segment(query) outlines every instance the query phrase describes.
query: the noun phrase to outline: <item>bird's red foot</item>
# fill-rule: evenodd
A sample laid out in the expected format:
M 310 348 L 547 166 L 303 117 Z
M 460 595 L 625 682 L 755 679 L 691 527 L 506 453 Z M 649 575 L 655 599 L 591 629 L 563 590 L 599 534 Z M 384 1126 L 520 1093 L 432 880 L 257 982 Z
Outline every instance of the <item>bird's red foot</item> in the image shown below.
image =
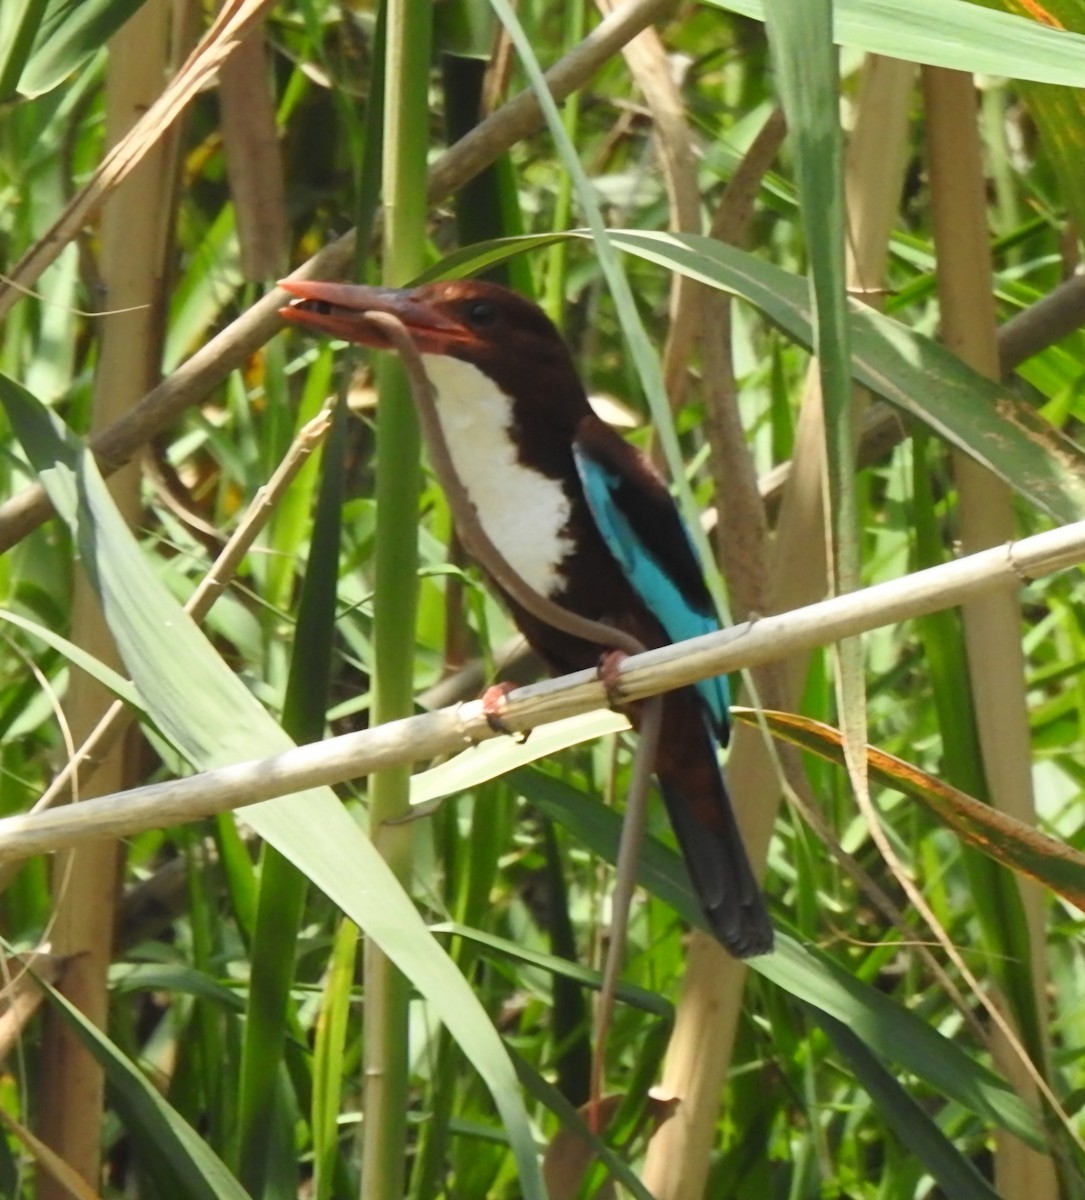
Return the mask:
M 489 727 L 496 733 L 509 736 L 521 744 L 527 741 L 530 731 L 519 732 L 509 729 L 502 718 L 507 706 L 506 697 L 516 689 L 517 685 L 507 681 L 487 687 L 481 698 L 484 713 Z
M 606 690 L 609 703 L 612 708 L 622 710 L 627 703 L 623 697 L 623 691 L 620 676 L 620 669 L 622 662 L 629 656 L 625 651 L 614 649 L 603 652 L 599 659 L 597 669 L 598 675 Z

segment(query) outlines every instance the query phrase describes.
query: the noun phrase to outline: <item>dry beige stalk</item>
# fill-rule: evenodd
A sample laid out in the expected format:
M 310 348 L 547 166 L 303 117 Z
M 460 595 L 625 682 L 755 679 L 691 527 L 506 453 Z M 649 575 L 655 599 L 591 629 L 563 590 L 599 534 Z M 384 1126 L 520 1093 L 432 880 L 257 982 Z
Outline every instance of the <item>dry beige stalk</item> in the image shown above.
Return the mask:
M 975 88 L 971 75 L 924 67 L 923 77 L 942 339 L 966 364 L 996 380 L 1000 373 L 993 277 L 987 221 L 986 178 L 982 161 Z M 965 603 L 962 610 L 970 680 L 985 775 L 992 804 L 1023 822 L 1035 823 L 1031 754 L 1020 606 L 1015 592 L 999 590 Z M 1008 542 L 1015 532 L 1012 499 L 1008 486 L 962 453 L 953 453 L 958 499 L 958 534 L 965 553 Z M 996 1132 L 995 1182 L 1000 1195 L 1052 1200 L 1060 1193 L 1054 1162 L 1002 1129 Z M 1043 894 L 1038 886 L 1019 881 L 1032 944 L 1032 969 L 1039 1011 L 1043 1012 L 1045 983 Z M 1036 1083 L 1014 1036 L 994 1038 L 994 1051 L 1000 1066 L 1027 1102 L 1036 1102 Z
M 201 400 L 282 327 L 278 312 L 289 297 L 275 289 L 189 358 L 173 375 L 151 390 L 135 408 L 91 441 L 102 468 L 108 475 L 129 461 L 140 447 L 168 427 L 189 407 Z M 430 173 L 429 197 L 436 204 L 479 173 L 511 146 L 543 125 L 535 94 L 526 90 L 512 99 L 443 154 Z M 558 102 L 582 85 L 631 38 L 667 12 L 674 0 L 631 0 L 604 21 L 545 75 Z M 52 510 L 40 484 L 33 484 L 0 506 L 0 554 L 47 519 Z M 356 236 L 353 230 L 319 252 L 294 274 L 299 278 L 340 279 L 353 267 Z M 28 286 L 65 243 L 61 239 L 40 261 L 27 265 L 18 285 Z M 0 316 L 20 296 L 19 290 L 0 291 Z M 66 219 L 64 228 L 69 239 L 77 233 L 82 224 Z M 259 5 L 243 10 L 249 20 L 259 16 Z M 50 238 L 63 239 L 66 233 L 56 228 Z M 228 52 L 229 43 L 219 48 L 220 57 Z M 200 82 L 210 80 L 212 70 Z
M 117 420 L 158 378 L 163 332 L 165 247 L 174 201 L 174 157 L 167 140 L 156 138 L 153 152 L 109 155 L 106 162 L 126 165 L 125 184 L 87 193 L 110 198 L 102 213 L 100 275 L 107 289 L 107 306 L 121 310 L 104 323 L 94 385 L 92 423 L 99 429 Z M 105 838 L 58 856 L 54 865 L 51 949 L 70 960 L 59 987 L 63 995 L 95 1024 L 105 1029 L 108 1013 L 107 973 L 111 960 L 120 863 L 119 843 Z M 43 1028 L 39 1134 L 45 1144 L 92 1188 L 98 1185 L 104 1088 L 102 1071 L 71 1025 L 55 1008 L 47 1009 Z M 149 0 L 111 40 L 106 93 L 106 137 L 117 148 L 133 144 L 129 132 L 141 125 L 140 115 L 154 109 L 167 77 L 171 10 L 170 0 Z M 117 669 L 120 662 L 88 579 L 81 571 L 77 576 L 72 612 L 72 640 L 99 660 Z M 64 709 L 77 743 L 88 737 L 111 701 L 100 682 L 74 669 Z M 107 793 L 134 782 L 124 745 L 119 743 L 98 766 L 97 785 Z M 139 513 L 139 474 L 134 466 L 114 478 L 111 491 L 120 511 L 132 522 Z M 70 1191 L 54 1172 L 39 1176 L 38 1200 L 65 1200 Z
M 703 1109 L 714 1109 L 730 1059 L 730 1052 L 713 1054 L 708 1070 L 702 1069 L 700 1039 L 709 1018 L 728 1047 L 737 1024 L 746 969 L 701 939 L 691 945 L 689 972 L 679 1006 L 703 1006 L 676 1030 L 665 1065 L 663 1090 L 678 1095 L 682 1103 L 675 1118 L 654 1138 L 645 1170 L 645 1183 L 660 1200 L 701 1200 L 705 1175 L 687 1168 L 686 1157 L 698 1164 L 715 1132 L 704 1120 Z M 847 174 L 850 228 L 849 282 L 869 285 L 882 280 L 889 232 L 896 213 L 903 174 L 912 66 L 872 56 L 865 65 L 856 128 L 848 147 Z M 781 612 L 815 602 L 827 592 L 825 540 L 822 507 L 824 472 L 824 436 L 817 371 L 814 363 L 807 379 L 792 463 L 769 561 L 767 601 L 761 611 Z M 752 862 L 765 862 L 781 789 L 781 775 L 776 754 L 760 730 L 740 725 L 733 736 L 728 771 Z M 793 709 L 809 659 L 803 654 L 760 683 L 781 707 Z
M 288 268 L 289 224 L 286 212 L 284 169 L 276 122 L 275 106 L 271 90 L 272 77 L 260 26 L 254 26 L 245 34 L 230 57 L 223 62 L 219 74 L 220 111 L 227 170 L 241 252 L 242 273 L 247 280 L 259 283 L 280 278 Z

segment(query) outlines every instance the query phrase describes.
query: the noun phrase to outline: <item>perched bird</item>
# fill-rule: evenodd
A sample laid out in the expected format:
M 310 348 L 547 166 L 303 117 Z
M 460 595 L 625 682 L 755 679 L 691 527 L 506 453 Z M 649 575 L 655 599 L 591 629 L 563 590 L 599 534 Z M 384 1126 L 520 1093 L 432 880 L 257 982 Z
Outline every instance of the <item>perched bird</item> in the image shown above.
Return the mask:
M 714 609 L 686 529 L 664 483 L 649 460 L 594 414 L 564 341 L 540 307 L 506 288 L 476 280 L 447 281 L 405 290 L 290 280 L 280 285 L 297 299 L 281 313 L 291 323 L 372 347 L 389 348 L 388 336 L 366 314 L 391 313 L 406 326 L 434 390 L 438 418 L 452 463 L 491 542 L 528 587 L 578 615 L 625 630 L 646 647 L 656 647 L 717 629 Z M 666 694 L 655 770 L 700 905 L 718 941 L 739 958 L 765 953 L 772 949 L 773 928 L 743 845 L 716 754 L 728 735 L 728 691 L 724 676 Z M 511 613 L 528 642 L 556 675 L 599 665 L 601 646 L 549 626 L 505 593 Z M 636 725 L 637 705 L 628 714 Z

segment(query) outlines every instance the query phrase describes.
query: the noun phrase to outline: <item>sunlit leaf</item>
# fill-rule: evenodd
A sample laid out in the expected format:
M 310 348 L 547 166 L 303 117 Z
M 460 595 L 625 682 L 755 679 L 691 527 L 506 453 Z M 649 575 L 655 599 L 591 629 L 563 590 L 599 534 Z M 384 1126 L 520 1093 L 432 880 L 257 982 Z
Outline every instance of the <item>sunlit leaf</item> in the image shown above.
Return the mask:
M 141 6 L 144 0 L 50 0 L 39 27 L 30 55 L 19 80 L 18 89 L 23 96 L 32 97 L 51 90 L 100 49 L 108 40 Z
M 886 787 L 901 791 L 921 803 L 971 845 L 1005 865 L 1048 886 L 1085 912 L 1085 856 L 1066 844 L 1009 815 L 958 790 L 902 760 L 873 747 L 867 747 L 867 760 L 871 778 Z M 764 712 L 760 714 L 771 732 L 793 744 L 843 766 L 843 754 L 839 731 L 820 722 L 788 713 Z M 758 718 L 749 710 L 735 709 L 735 719 L 756 722 Z
M 56 508 L 71 525 L 122 656 L 156 720 L 197 768 L 204 769 L 289 748 L 290 740 L 223 661 L 154 575 L 116 509 L 91 457 L 78 441 L 23 389 L 5 380 L 0 398 L 29 458 L 34 462 Z M 470 987 L 428 931 L 396 877 L 329 788 L 249 806 L 244 821 L 285 855 L 374 939 L 433 1006 L 492 1090 L 520 1164 L 525 1194 L 543 1197 L 532 1136 L 509 1059 L 493 1026 Z
M 834 0 L 836 42 L 901 59 L 974 73 L 980 73 L 1085 87 L 1085 39 L 1012 14 L 985 10 L 963 0 Z M 762 0 L 705 0 L 715 6 L 761 20 L 763 16 Z

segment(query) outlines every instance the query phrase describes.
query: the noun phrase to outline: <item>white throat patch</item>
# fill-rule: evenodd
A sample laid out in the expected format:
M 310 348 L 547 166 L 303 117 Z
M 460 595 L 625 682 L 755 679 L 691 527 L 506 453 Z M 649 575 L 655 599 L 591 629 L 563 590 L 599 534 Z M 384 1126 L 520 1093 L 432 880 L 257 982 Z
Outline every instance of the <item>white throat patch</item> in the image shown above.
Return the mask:
M 572 539 L 564 532 L 572 506 L 562 484 L 521 465 L 509 433 L 512 422 L 512 402 L 483 371 L 471 364 L 449 356 L 424 354 L 421 361 L 436 394 L 436 409 L 453 465 L 465 486 L 486 533 L 517 574 L 534 590 L 548 597 L 562 588 L 560 564 L 574 548 Z

